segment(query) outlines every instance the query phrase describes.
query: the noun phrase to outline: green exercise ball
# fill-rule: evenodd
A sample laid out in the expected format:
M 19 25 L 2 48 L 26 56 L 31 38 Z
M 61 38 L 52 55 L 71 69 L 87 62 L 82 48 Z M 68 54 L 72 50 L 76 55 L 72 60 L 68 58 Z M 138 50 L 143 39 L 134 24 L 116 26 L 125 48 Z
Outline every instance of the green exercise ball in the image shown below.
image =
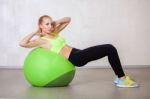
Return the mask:
M 75 73 L 75 66 L 68 60 L 64 57 L 60 55 L 50 51 L 50 50 L 42 48 L 35 48 L 29 53 L 25 59 L 24 64 L 24 73 L 25 77 L 30 84 L 34 86 L 66 86 L 73 80 Z

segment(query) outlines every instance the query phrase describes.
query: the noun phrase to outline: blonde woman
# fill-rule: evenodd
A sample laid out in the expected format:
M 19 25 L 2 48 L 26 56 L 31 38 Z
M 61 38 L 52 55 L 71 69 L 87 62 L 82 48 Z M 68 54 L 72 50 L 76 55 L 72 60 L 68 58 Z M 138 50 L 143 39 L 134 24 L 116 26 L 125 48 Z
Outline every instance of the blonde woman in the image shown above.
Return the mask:
M 113 45 L 109 44 L 105 44 L 101 45 L 93 46 L 83 49 L 79 49 L 69 46 L 65 41 L 63 37 L 58 34 L 70 23 L 71 19 L 70 17 L 65 17 L 60 19 L 56 21 L 54 21 L 51 17 L 47 15 L 44 15 L 40 17 L 38 23 L 38 29 L 37 31 L 30 34 L 29 34 L 22 39 L 20 43 L 20 46 L 28 48 L 39 47 L 45 48 L 47 49 L 63 56 L 76 66 L 80 67 L 83 66 L 89 62 L 92 61 L 99 59 L 103 57 L 108 56 L 108 60 L 116 76 L 114 82 L 116 86 L 121 87 L 138 87 L 138 84 L 134 81 L 129 78 L 129 76 L 126 76 L 122 68 L 122 67 L 118 54 L 117 50 Z M 36 39 L 31 39 L 36 35 L 40 37 Z

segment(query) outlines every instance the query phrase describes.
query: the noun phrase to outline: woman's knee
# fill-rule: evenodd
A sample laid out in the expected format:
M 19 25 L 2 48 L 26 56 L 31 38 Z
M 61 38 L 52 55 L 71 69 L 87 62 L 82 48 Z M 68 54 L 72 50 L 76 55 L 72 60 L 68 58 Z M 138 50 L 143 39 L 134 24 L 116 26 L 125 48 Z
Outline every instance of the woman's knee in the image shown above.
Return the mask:
M 112 49 L 116 49 L 116 47 L 112 44 L 107 44 L 108 47 Z
M 113 53 L 118 51 L 117 50 L 115 46 L 111 44 L 107 44 L 107 46 L 109 53 Z

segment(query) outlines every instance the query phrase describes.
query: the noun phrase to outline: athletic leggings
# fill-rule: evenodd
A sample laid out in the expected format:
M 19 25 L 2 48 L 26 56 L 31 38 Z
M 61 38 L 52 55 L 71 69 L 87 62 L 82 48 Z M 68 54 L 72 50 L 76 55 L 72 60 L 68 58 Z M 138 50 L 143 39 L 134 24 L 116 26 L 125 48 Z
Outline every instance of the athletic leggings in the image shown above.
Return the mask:
M 103 57 L 108 56 L 108 59 L 111 66 L 113 70 L 118 77 L 122 77 L 125 76 L 124 72 L 122 68 L 120 60 L 118 54 L 117 50 L 113 45 L 109 44 L 103 44 L 105 45 L 100 45 L 89 47 L 85 49 L 81 50 L 82 49 L 73 48 L 69 57 L 69 61 L 75 65 L 75 66 L 79 67 L 83 66 L 89 62 L 95 60 L 99 59 Z

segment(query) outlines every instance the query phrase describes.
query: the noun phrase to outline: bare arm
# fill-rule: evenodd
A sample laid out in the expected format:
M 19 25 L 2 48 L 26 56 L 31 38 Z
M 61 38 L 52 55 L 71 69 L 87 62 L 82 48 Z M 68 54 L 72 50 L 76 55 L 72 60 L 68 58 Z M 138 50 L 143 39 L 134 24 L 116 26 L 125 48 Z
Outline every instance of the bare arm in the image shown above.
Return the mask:
M 53 22 L 54 28 L 54 32 L 58 33 L 62 30 L 70 23 L 71 19 L 70 17 L 65 17 L 58 20 L 54 21 Z
M 42 43 L 40 39 L 36 39 L 31 41 L 32 38 L 36 35 L 37 35 L 37 32 L 32 32 L 34 33 L 29 34 L 22 39 L 19 44 L 21 47 L 32 48 L 32 47 L 36 47 L 40 45 Z

